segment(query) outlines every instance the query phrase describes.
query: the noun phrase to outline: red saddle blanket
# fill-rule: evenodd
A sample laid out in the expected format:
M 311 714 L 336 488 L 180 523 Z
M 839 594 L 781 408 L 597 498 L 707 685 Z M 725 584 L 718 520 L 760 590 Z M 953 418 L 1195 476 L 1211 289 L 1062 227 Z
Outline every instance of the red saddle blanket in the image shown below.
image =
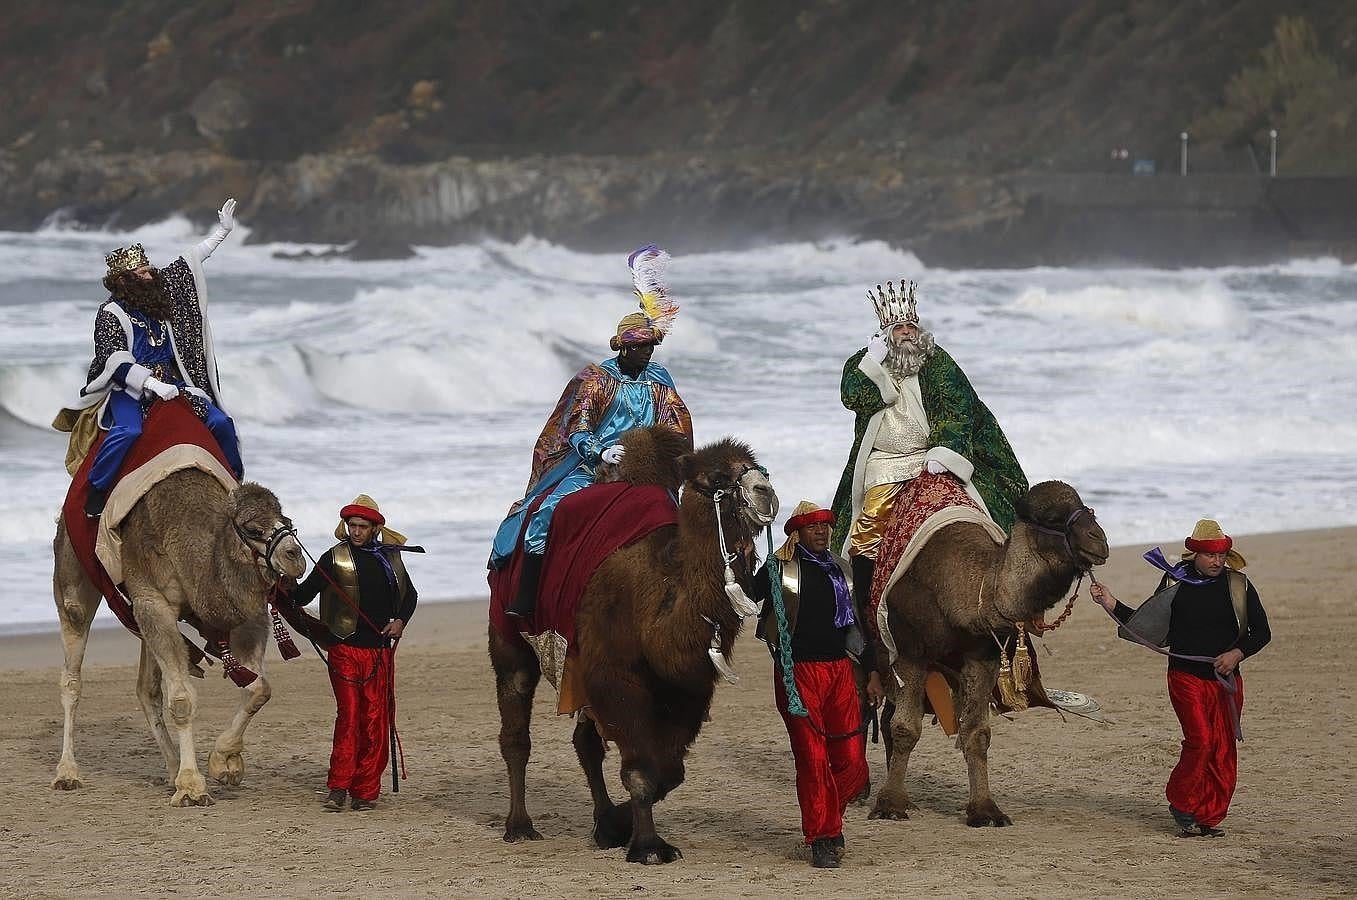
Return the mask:
M 961 482 L 951 475 L 924 472 L 907 482 L 896 497 L 880 543 L 870 591 L 870 610 L 868 617 L 874 630 L 880 637 L 878 611 L 881 600 L 903 555 L 917 532 L 932 516 L 950 507 L 965 507 L 979 511 L 978 507 Z
M 502 637 L 510 640 L 522 634 L 539 635 L 549 631 L 559 634 L 572 649 L 575 635 L 575 612 L 586 585 L 600 564 L 613 552 L 631 544 L 662 527 L 677 524 L 677 505 L 667 489 L 658 485 L 634 485 L 618 482 L 588 486 L 561 499 L 552 516 L 535 613 L 530 617 L 512 617 L 503 611 L 518 592 L 521 550 L 503 568 L 489 573 L 491 623 Z
M 73 478 L 62 508 L 64 523 L 73 548 L 87 575 L 104 597 L 109 607 L 122 624 L 135 634 L 139 634 L 129 600 L 115 584 L 96 555 L 95 546 L 100 520 L 85 516 L 84 506 L 89 490 L 88 474 L 107 433 L 102 431 Z M 143 424 L 143 432 L 130 449 L 115 479 L 114 484 L 172 446 L 188 444 L 204 448 L 214 456 L 229 473 L 230 467 L 215 439 L 184 398 L 180 397 L 170 402 L 157 401 L 152 406 Z

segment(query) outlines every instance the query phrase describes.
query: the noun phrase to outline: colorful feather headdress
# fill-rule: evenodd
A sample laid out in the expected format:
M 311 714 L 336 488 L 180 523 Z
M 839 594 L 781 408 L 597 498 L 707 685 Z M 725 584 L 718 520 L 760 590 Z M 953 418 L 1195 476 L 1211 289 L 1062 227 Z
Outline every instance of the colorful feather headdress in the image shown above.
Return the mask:
M 628 258 L 628 265 L 631 271 L 635 293 L 639 300 L 640 309 L 650 323 L 663 336 L 669 333 L 680 307 L 669 296 L 664 280 L 664 271 L 671 258 L 669 254 L 654 244 L 650 244 L 633 251 Z

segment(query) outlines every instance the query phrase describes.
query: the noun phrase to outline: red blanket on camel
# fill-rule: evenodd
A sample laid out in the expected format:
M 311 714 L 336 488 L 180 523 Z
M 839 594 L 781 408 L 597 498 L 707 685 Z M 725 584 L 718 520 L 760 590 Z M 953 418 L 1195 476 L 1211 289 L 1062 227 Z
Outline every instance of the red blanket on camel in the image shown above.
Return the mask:
M 551 520 L 536 609 L 533 617 L 511 617 L 503 611 L 518 591 L 521 549 L 504 568 L 489 573 L 491 623 L 504 639 L 520 638 L 521 633 L 537 635 L 550 631 L 562 636 L 568 647 L 574 647 L 575 611 L 587 583 L 600 564 L 613 552 L 641 539 L 661 527 L 677 524 L 677 505 L 667 489 L 658 485 L 633 485 L 617 482 L 593 485 L 566 496 L 558 504 Z
M 62 508 L 63 520 L 73 548 L 87 575 L 104 597 L 110 609 L 124 626 L 135 634 L 140 634 L 131 609 L 130 601 L 113 582 L 96 555 L 95 546 L 100 520 L 84 515 L 85 500 L 89 490 L 89 472 L 107 432 L 101 432 L 72 481 Z M 172 446 L 183 444 L 196 445 L 209 451 L 229 473 L 230 467 L 215 439 L 182 396 L 170 402 L 157 401 L 153 404 L 143 424 L 143 432 L 130 449 L 113 484 Z

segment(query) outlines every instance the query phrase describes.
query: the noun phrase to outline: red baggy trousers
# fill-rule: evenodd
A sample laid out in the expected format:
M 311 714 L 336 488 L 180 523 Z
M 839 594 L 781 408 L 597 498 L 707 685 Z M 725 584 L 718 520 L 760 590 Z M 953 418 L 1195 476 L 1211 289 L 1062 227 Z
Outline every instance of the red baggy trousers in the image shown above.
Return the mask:
M 1234 731 L 1234 714 L 1242 714 L 1244 688 L 1242 676 L 1235 672 L 1236 692 L 1230 695 L 1217 681 L 1204 679 L 1188 673 L 1171 670 L 1167 673 L 1170 699 L 1183 731 L 1181 755 L 1168 781 L 1165 793 L 1170 804 L 1177 809 L 1191 814 L 1200 824 L 1213 827 L 1225 818 L 1237 782 L 1237 752 Z
M 368 801 L 377 799 L 389 757 L 389 699 L 391 656 L 390 649 L 356 647 L 341 643 L 331 649 L 329 657 L 330 678 L 337 705 L 337 712 L 327 788 L 348 791 L 353 798 Z
M 792 667 L 795 683 L 809 717 L 791 715 L 787 710 L 786 690 L 782 682 L 780 666 L 774 666 L 776 703 L 788 731 L 796 769 L 796 788 L 806 843 L 842 835 L 842 817 L 847 805 L 865 786 L 869 778 L 864 742 L 857 732 L 861 723 L 859 698 L 851 660 L 846 658 L 830 662 L 795 662 Z

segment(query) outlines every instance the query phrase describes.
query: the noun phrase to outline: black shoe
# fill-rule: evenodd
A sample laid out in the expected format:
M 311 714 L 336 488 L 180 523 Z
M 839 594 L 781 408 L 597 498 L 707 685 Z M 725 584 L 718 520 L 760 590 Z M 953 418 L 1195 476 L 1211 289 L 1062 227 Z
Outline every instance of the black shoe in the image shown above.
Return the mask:
M 375 809 L 375 800 L 361 800 L 355 797 L 351 799 L 350 805 L 350 809 L 356 811 L 363 811 Z
M 323 805 L 325 809 L 332 811 L 342 811 L 347 797 L 347 791 L 340 789 L 335 789 L 330 791 L 328 796 Z
M 874 574 L 875 560 L 864 556 L 853 556 L 851 559 L 854 599 L 865 614 L 870 615 L 870 603 L 871 587 Z
M 1191 832 L 1191 836 L 1196 836 L 1193 830 L 1198 826 L 1194 816 L 1187 812 L 1178 809 L 1170 804 L 1169 809 L 1170 813 L 1176 824 L 1185 832 Z
M 846 850 L 844 836 L 841 834 L 830 839 L 831 845 L 840 859 L 845 855 Z
M 821 838 L 812 842 L 811 849 L 811 866 L 817 868 L 839 868 L 841 864 L 838 852 L 834 844 L 834 838 Z
M 514 599 L 505 610 L 507 614 L 520 617 L 531 617 L 535 611 L 544 557 L 540 554 L 524 554 L 520 569 L 520 577 L 518 591 Z
M 102 514 L 106 503 L 108 491 L 104 489 L 97 488 L 91 485 L 88 492 L 84 506 L 84 512 L 87 517 L 96 518 Z

